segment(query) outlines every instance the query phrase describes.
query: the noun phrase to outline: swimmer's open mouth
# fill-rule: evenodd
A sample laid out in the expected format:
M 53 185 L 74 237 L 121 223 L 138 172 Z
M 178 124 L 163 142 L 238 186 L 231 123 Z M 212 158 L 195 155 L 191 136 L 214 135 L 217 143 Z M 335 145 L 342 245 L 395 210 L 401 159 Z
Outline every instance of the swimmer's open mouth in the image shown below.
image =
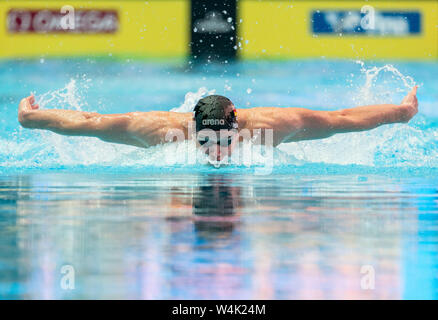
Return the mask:
M 228 161 L 228 157 L 226 157 L 220 161 L 213 160 L 208 157 L 207 158 L 208 163 L 212 165 L 216 168 L 221 168 L 219 167 L 229 165 Z

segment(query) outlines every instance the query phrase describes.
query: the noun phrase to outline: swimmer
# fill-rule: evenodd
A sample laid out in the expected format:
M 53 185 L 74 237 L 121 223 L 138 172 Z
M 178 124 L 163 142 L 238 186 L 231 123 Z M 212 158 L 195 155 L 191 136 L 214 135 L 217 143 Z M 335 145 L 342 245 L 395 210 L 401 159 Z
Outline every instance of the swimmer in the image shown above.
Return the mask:
M 194 136 L 198 147 L 207 155 L 210 162 L 219 162 L 231 155 L 241 137 L 239 133 L 246 128 L 251 134 L 261 134 L 260 143 L 264 143 L 263 133 L 271 128 L 273 146 L 288 142 L 326 138 L 338 133 L 343 133 L 369 130 L 385 124 L 408 122 L 418 111 L 417 88 L 415 85 L 399 105 L 389 104 L 371 105 L 333 111 L 318 111 L 301 108 L 277 107 L 260 107 L 236 110 L 234 105 L 228 98 L 218 95 L 210 95 L 199 100 L 192 113 L 185 113 L 158 111 L 142 112 L 132 112 L 121 114 L 103 114 L 70 110 L 52 109 L 40 110 L 33 95 L 21 100 L 18 110 L 18 120 L 24 128 L 49 130 L 62 135 L 96 137 L 104 141 L 141 147 L 149 147 L 167 142 L 166 135 L 173 132 L 180 132 L 187 140 Z M 190 134 L 190 125 L 194 122 L 196 135 Z

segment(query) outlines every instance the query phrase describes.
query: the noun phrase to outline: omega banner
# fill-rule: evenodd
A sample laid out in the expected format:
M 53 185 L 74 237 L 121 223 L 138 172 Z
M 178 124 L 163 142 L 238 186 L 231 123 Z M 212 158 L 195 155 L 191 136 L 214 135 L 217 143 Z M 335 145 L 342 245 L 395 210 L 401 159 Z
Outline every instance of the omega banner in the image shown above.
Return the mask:
M 98 10 L 100 9 L 75 10 L 71 7 L 65 10 L 29 9 L 12 9 L 7 12 L 7 29 L 8 33 L 114 33 L 118 30 L 119 24 L 118 13 L 114 10 Z
M 223 61 L 235 58 L 237 50 L 236 43 L 236 0 L 209 1 L 201 0 L 191 0 L 191 38 L 190 47 L 192 60 L 196 61 L 201 60 Z

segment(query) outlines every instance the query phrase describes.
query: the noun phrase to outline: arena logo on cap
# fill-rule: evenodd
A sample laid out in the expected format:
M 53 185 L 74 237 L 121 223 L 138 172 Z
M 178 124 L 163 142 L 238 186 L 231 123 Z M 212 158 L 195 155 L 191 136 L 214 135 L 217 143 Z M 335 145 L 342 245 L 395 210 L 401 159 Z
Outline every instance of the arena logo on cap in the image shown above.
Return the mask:
M 68 13 L 62 13 L 62 10 L 58 11 L 54 10 L 40 9 L 10 9 L 7 15 L 7 31 L 10 33 L 115 33 L 118 29 L 119 25 L 118 12 L 114 10 L 105 10 L 97 9 L 77 10 L 74 13 L 74 28 L 65 28 L 63 25 L 63 20 Z
M 223 119 L 203 119 L 202 122 L 203 125 L 223 125 L 225 124 L 225 120 Z

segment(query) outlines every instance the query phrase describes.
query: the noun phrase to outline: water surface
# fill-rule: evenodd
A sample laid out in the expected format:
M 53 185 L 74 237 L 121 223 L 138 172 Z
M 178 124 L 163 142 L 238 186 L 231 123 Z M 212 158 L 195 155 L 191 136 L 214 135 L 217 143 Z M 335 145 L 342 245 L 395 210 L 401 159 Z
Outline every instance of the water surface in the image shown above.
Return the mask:
M 0 299 L 101 299 L 105 298 L 140 299 L 293 299 L 297 298 L 360 299 L 438 298 L 438 245 L 437 200 L 438 162 L 437 63 L 358 63 L 351 61 L 248 62 L 192 70 L 183 64 L 73 59 L 68 60 L 0 61 L 0 265 Z M 255 170 L 263 164 L 263 154 L 254 149 L 257 162 L 232 165 L 218 169 L 200 164 L 187 164 L 187 154 L 195 152 L 191 145 L 165 145 L 145 150 L 105 143 L 93 138 L 63 137 L 52 133 L 20 129 L 16 117 L 18 101 L 33 91 L 43 108 L 64 108 L 109 113 L 134 111 L 165 110 L 189 111 L 198 98 L 212 91 L 229 96 L 239 108 L 258 106 L 292 106 L 328 110 L 373 103 L 398 103 L 414 83 L 419 84 L 420 113 L 409 123 L 386 126 L 367 132 L 337 135 L 324 140 L 285 144 L 274 150 L 274 162 L 271 174 L 257 175 Z M 75 272 L 74 290 L 63 289 L 64 266 L 70 266 Z M 374 275 L 374 289 L 363 285 L 370 269 Z

